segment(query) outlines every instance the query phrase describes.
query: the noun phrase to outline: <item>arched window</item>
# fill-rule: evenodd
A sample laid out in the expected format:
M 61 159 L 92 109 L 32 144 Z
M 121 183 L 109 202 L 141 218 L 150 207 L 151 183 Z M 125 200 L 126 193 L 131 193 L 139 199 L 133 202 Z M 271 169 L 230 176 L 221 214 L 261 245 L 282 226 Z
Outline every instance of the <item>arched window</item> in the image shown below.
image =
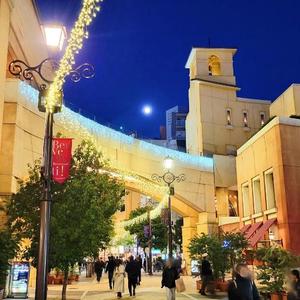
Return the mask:
M 213 76 L 217 75 L 221 75 L 221 66 L 220 61 L 218 57 L 214 55 L 213 55 L 209 57 L 208 66 L 209 71 L 209 75 Z

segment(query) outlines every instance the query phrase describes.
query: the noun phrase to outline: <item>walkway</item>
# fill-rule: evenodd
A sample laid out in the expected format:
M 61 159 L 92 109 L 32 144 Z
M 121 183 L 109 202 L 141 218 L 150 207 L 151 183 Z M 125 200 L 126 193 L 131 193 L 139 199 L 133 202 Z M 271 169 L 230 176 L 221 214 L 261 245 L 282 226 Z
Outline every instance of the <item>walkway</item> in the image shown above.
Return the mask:
M 105 274 L 100 283 L 96 282 L 95 278 L 89 278 L 81 277 L 80 281 L 68 286 L 67 293 L 67 299 L 78 300 L 111 300 L 116 299 L 116 294 L 108 290 L 108 280 Z M 136 291 L 136 297 L 129 297 L 128 291 L 126 286 L 127 284 L 127 280 L 125 280 L 125 292 L 122 299 L 126 300 L 130 299 L 141 300 L 166 300 L 165 290 L 160 288 L 161 276 L 159 275 L 149 276 L 143 275 L 141 286 L 138 287 Z M 209 296 L 210 297 L 201 296 L 196 290 L 195 279 L 189 276 L 183 277 L 186 287 L 186 292 L 181 294 L 177 294 L 176 300 L 185 300 L 192 299 L 190 300 L 207 299 L 224 299 L 225 294 L 219 294 L 213 297 Z M 62 285 L 49 285 L 48 294 L 48 299 L 60 299 Z M 30 299 L 34 299 L 34 289 L 30 289 Z

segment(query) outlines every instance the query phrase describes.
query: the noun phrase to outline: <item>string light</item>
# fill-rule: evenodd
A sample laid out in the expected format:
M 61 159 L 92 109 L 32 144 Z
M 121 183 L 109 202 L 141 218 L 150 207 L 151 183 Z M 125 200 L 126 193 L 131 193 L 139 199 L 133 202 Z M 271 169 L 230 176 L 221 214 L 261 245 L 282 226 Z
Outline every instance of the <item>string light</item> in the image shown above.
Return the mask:
M 88 38 L 88 33 L 87 29 L 90 24 L 100 10 L 100 6 L 99 4 L 101 0 L 83 0 L 82 7 L 77 20 L 71 32 L 65 52 L 59 64 L 59 67 L 55 74 L 54 81 L 50 86 L 48 96 L 46 102 L 46 107 L 48 111 L 52 112 L 56 105 L 56 99 L 59 99 L 60 92 L 62 88 L 65 81 L 65 77 L 69 74 L 72 69 L 72 67 L 75 63 L 75 55 L 78 54 L 83 45 L 84 38 Z

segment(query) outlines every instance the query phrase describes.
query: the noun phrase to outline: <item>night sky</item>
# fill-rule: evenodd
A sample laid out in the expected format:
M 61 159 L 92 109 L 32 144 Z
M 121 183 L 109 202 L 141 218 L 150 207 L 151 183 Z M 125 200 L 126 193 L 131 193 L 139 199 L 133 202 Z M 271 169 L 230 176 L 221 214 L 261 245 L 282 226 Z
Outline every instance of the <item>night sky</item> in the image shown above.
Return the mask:
M 238 47 L 234 62 L 237 85 L 242 89 L 238 96 L 273 100 L 278 96 L 291 84 L 296 82 L 300 83 L 300 0 L 157 0 L 105 0 L 102 4 L 102 9 L 89 30 L 90 38 L 86 40 L 83 48 L 77 59 L 77 63 L 90 62 L 96 66 L 96 78 L 76 84 L 66 83 L 65 90 L 66 105 L 81 111 L 85 114 L 91 116 L 95 115 L 97 120 L 103 124 L 111 124 L 133 130 L 146 137 L 159 136 L 159 125 L 165 124 L 165 110 L 176 105 L 188 106 L 188 72 L 184 67 L 192 46 L 207 47 L 210 37 L 212 47 Z M 39 8 L 42 22 L 62 21 L 70 30 L 78 14 L 81 4 L 81 0 L 36 0 Z M 151 104 L 154 110 L 152 116 L 145 117 L 141 112 L 143 104 Z

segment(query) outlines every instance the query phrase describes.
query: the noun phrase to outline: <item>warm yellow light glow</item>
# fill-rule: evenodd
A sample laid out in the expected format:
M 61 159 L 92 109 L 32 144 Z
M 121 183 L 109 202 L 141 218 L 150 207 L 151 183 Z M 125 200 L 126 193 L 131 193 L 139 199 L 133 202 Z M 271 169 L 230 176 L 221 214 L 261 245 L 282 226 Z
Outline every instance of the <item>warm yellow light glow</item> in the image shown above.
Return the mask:
M 59 64 L 59 67 L 55 75 L 54 81 L 51 85 L 49 89 L 46 106 L 48 111 L 53 111 L 56 105 L 56 100 L 62 88 L 65 81 L 65 77 L 72 71 L 72 68 L 75 63 L 75 57 L 79 52 L 83 45 L 83 40 L 88 37 L 88 27 L 96 16 L 100 9 L 99 2 L 102 0 L 83 0 L 82 7 L 77 20 L 73 28 L 70 33 L 70 37 L 64 54 Z
M 62 50 L 64 42 L 66 38 L 66 30 L 64 26 L 58 25 L 43 25 L 42 27 L 46 41 L 46 43 L 48 47 L 52 47 L 60 51 Z
M 170 170 L 173 166 L 173 160 L 172 158 L 168 156 L 168 158 L 167 156 L 164 160 L 164 168 L 168 170 Z

